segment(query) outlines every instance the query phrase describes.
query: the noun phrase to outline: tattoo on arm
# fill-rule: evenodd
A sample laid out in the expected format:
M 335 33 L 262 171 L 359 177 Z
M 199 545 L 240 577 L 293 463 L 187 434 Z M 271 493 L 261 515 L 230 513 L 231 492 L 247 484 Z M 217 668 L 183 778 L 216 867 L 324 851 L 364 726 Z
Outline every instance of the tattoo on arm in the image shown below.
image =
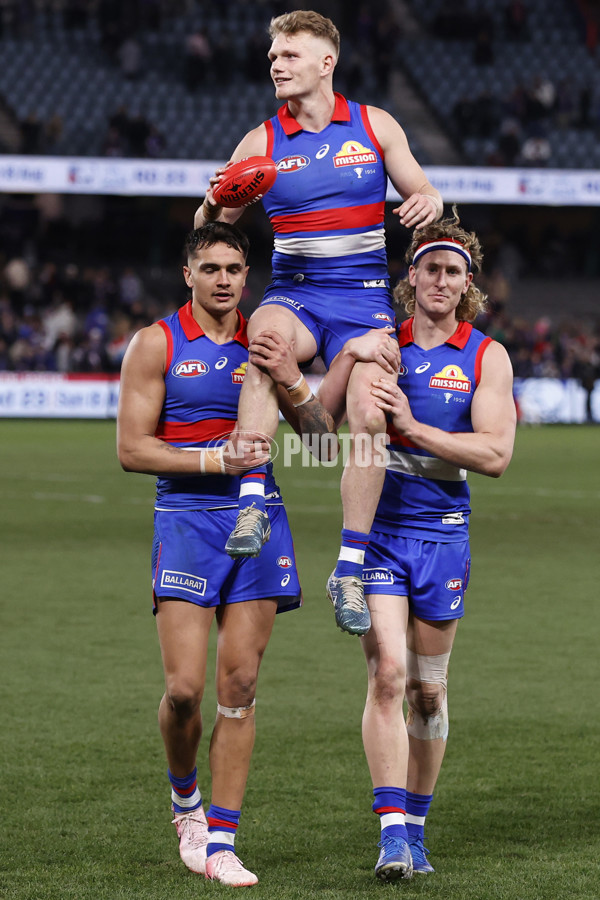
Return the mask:
M 317 398 L 313 398 L 301 406 L 296 408 L 296 413 L 298 417 L 299 430 L 303 434 L 315 434 L 322 435 L 330 433 L 336 434 L 335 423 L 332 416 L 322 405 Z

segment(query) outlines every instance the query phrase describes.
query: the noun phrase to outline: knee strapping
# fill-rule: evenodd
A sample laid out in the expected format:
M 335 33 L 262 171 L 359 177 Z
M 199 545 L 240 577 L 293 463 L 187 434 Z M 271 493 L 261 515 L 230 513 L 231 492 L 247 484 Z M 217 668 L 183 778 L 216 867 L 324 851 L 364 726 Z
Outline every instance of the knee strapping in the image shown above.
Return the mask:
M 249 706 L 233 708 L 226 707 L 217 702 L 217 712 L 227 718 L 233 718 L 242 719 L 252 715 L 254 715 L 255 709 L 255 698 Z
M 439 709 L 431 714 L 426 714 L 421 710 L 417 710 L 409 704 L 407 719 L 407 730 L 410 735 L 421 740 L 447 739 L 449 728 L 447 696 L 447 672 L 450 653 L 431 656 L 417 654 L 407 649 L 407 678 L 423 683 L 440 685 L 442 690 L 442 699 Z

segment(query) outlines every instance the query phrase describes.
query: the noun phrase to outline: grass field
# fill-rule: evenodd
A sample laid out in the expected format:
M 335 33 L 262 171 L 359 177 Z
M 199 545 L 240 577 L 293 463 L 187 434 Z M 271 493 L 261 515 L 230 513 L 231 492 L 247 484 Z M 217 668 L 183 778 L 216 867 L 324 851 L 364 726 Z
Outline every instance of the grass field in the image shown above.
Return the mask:
M 255 898 L 362 898 L 391 894 L 449 900 L 596 900 L 600 897 L 598 663 L 600 428 L 519 429 L 514 460 L 502 480 L 471 477 L 474 513 L 472 521 L 473 575 L 450 669 L 450 735 L 446 759 L 428 823 L 428 842 L 436 875 L 386 887 L 373 879 L 379 823 L 370 811 L 371 789 L 359 735 L 365 688 L 364 666 L 358 641 L 338 632 L 322 588 L 335 560 L 341 520 L 336 469 L 280 469 L 277 476 L 287 498 L 305 596 L 304 609 L 279 617 L 263 666 L 257 704 L 258 736 L 236 849 L 260 878 Z M 179 861 L 170 815 L 166 766 L 155 717 L 163 678 L 150 603 L 149 574 L 153 479 L 121 472 L 114 453 L 114 423 L 5 421 L 0 425 L 1 573 L 1 784 L 0 897 L 4 900 L 110 900 L 121 898 L 178 900 L 227 894 L 227 889 L 191 875 Z M 198 772 L 206 797 L 211 794 L 203 755 Z M 215 701 L 212 686 L 204 703 L 209 724 Z

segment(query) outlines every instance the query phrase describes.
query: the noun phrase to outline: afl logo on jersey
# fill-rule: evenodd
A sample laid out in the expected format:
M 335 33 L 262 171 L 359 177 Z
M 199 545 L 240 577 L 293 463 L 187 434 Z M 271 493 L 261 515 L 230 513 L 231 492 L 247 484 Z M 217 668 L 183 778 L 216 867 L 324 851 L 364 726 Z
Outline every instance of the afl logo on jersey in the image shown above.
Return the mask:
M 406 365 L 402 364 L 401 365 L 398 374 L 399 377 L 405 377 L 408 373 L 408 369 Z
M 445 584 L 446 588 L 451 591 L 456 591 L 461 590 L 463 582 L 461 578 L 454 578 L 448 580 Z
M 292 567 L 292 559 L 288 556 L 282 556 L 277 559 L 277 565 L 281 568 L 286 569 Z
M 288 156 L 281 159 L 276 163 L 276 166 L 278 173 L 286 173 L 295 172 L 307 167 L 310 163 L 310 159 L 303 155 L 298 155 L 294 156 Z
M 372 314 L 372 318 L 379 321 L 384 321 L 388 323 L 388 324 L 392 324 L 392 320 L 391 316 L 385 313 L 382 312 L 378 313 Z
M 204 361 L 196 360 L 188 360 L 177 363 L 172 369 L 172 374 L 176 377 L 184 377 L 186 378 L 202 376 L 208 373 L 210 367 Z

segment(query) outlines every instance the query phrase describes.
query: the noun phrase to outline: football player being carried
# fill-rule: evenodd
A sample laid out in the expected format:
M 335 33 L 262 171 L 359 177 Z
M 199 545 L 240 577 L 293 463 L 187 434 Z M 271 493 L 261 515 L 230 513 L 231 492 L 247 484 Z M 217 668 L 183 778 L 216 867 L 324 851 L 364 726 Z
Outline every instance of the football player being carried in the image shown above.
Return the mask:
M 375 404 L 389 418 L 389 457 L 383 488 L 366 552 L 363 576 L 372 625 L 361 640 L 367 663 L 368 689 L 363 719 L 363 741 L 374 790 L 373 810 L 381 816 L 381 851 L 375 873 L 384 880 L 410 877 L 410 872 L 433 873 L 424 844 L 424 826 L 445 751 L 448 732 L 447 680 L 449 659 L 459 619 L 463 616 L 470 566 L 468 524 L 471 511 L 467 471 L 499 478 L 512 457 L 516 423 L 511 366 L 505 347 L 475 329 L 471 324 L 485 304 L 485 297 L 473 283 L 473 274 L 481 269 L 482 253 L 477 236 L 461 228 L 456 215 L 415 232 L 406 255 L 409 275 L 395 288 L 395 297 L 410 316 L 398 329 L 402 364 L 397 382 L 378 378 L 370 388 Z M 319 398 L 340 419 L 340 404 L 361 338 L 353 340 L 333 364 L 319 388 Z M 402 707 L 406 697 L 408 711 L 405 721 Z
M 375 327 L 394 326 L 394 315 L 385 248 L 384 217 L 388 177 L 404 201 L 394 210 L 403 226 L 422 228 L 442 216 L 442 200 L 411 153 L 403 128 L 385 110 L 352 102 L 333 90 L 333 74 L 339 56 L 340 35 L 332 21 L 313 11 L 298 10 L 271 20 L 269 57 L 276 98 L 284 102 L 276 115 L 246 134 L 232 154 L 232 162 L 254 156 L 267 156 L 277 161 L 278 177 L 262 201 L 274 231 L 272 281 L 248 324 L 251 341 L 267 329 L 277 332 L 293 347 L 299 362 L 306 363 L 319 354 L 328 368 L 347 340 Z M 384 476 L 377 452 L 364 453 L 368 441 L 385 430 L 385 414 L 369 390 L 376 374 L 396 384 L 385 353 L 374 362 L 356 364 L 349 379 L 347 408 L 351 435 L 362 435 L 360 459 L 354 445 L 342 477 L 343 531 L 337 565 L 326 586 L 340 627 L 350 633 L 365 634 L 371 625 L 361 578 L 364 556 Z M 268 534 L 268 518 L 265 512 L 263 469 L 242 478 L 239 517 L 226 548 L 231 555 L 258 555 Z M 240 398 L 239 428 L 273 435 L 278 425 L 277 389 L 269 373 L 250 363 Z M 211 186 L 195 218 L 196 227 L 213 219 L 235 222 L 243 210 L 216 205 Z M 311 393 L 302 375 L 291 388 L 294 404 L 302 404 Z M 221 168 L 210 181 L 215 186 L 225 170 Z

